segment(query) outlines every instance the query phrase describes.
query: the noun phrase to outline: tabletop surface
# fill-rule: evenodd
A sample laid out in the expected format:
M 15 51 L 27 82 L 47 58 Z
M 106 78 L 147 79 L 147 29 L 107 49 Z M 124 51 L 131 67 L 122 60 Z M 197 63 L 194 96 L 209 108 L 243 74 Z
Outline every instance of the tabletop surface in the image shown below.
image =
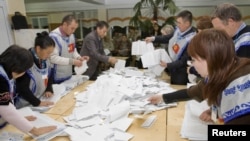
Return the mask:
M 157 111 L 154 112 L 143 117 L 144 119 L 136 118 L 132 115 L 128 116 L 134 119 L 131 125 L 126 132 L 133 134 L 135 136 L 129 141 L 188 141 L 185 139 L 181 138 L 180 133 L 184 112 L 185 102 L 179 102 L 176 107 L 169 108 Z M 85 90 L 87 86 L 95 81 L 88 81 L 79 85 L 73 89 L 66 95 L 59 100 L 52 108 L 44 113 L 45 114 L 54 119 L 61 122 L 64 122 L 63 117 L 67 116 L 71 114 L 74 107 L 75 102 L 74 95 Z M 142 128 L 141 125 L 150 115 L 157 115 L 156 120 L 151 127 L 147 128 Z M 0 130 L 0 132 L 5 131 L 15 132 L 18 133 L 23 133 L 17 129 L 9 124 L 4 128 Z M 69 137 L 62 136 L 64 137 L 56 137 L 51 141 L 70 141 Z M 183 89 L 187 87 L 184 85 L 171 85 L 172 88 L 177 89 Z M 33 139 L 29 136 L 25 134 L 25 140 L 29 141 Z M 169 77 L 163 74 L 162 79 L 168 81 Z

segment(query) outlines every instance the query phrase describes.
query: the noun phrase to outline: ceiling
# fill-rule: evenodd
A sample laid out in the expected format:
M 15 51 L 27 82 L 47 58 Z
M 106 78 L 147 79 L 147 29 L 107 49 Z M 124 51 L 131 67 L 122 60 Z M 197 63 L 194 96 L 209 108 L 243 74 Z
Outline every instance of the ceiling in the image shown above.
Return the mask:
M 34 3 L 44 3 L 59 2 L 66 2 L 70 1 L 74 2 L 78 1 L 83 2 L 95 4 L 104 4 L 105 2 L 105 0 L 25 0 L 23 1 L 27 4 Z
M 86 10 L 101 9 L 105 8 L 110 9 L 129 8 L 133 8 L 133 6 L 140 0 L 24 0 L 26 9 L 26 12 L 30 13 L 37 12 L 42 12 L 69 11 Z M 250 6 L 250 0 L 174 0 L 176 5 L 179 7 L 193 7 L 200 6 L 198 7 L 207 6 L 214 6 L 219 4 L 223 2 L 229 2 L 233 3 L 237 5 L 246 6 Z

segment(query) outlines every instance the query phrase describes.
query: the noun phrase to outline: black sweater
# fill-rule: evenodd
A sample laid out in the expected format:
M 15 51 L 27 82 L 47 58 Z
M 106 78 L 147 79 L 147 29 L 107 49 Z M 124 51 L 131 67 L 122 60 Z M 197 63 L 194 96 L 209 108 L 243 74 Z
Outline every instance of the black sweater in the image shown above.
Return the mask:
M 30 86 L 30 82 L 31 78 L 30 77 L 26 72 L 23 76 L 19 77 L 16 81 L 16 90 L 19 95 L 20 96 L 27 101 L 32 105 L 35 106 L 39 106 L 41 101 L 40 100 L 40 99 L 35 96 L 32 92 L 29 87 Z M 53 83 L 53 76 L 51 72 L 51 76 L 50 74 L 47 87 L 45 91 L 47 92 L 51 92 L 53 93 L 52 85 Z M 36 66 L 40 68 L 40 61 L 33 55 L 34 62 Z

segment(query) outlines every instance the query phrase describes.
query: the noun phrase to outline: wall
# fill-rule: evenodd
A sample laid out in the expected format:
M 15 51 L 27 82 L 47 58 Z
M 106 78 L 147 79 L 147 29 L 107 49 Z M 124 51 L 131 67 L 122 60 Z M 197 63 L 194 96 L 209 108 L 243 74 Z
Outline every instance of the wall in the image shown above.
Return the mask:
M 39 15 L 42 16 L 47 16 L 49 23 L 54 25 L 49 26 L 58 26 L 61 22 L 62 17 L 69 13 L 84 13 L 84 17 L 80 16 L 84 21 L 80 24 L 85 27 L 91 27 L 95 24 L 97 19 L 100 20 L 107 20 L 112 27 L 116 25 L 124 27 L 130 24 L 129 23 L 130 17 L 134 15 L 133 6 L 140 0 L 105 0 L 105 4 L 100 4 L 86 3 L 91 0 L 81 0 L 61 1 L 51 0 L 52 2 L 47 2 L 39 3 L 35 2 L 26 3 L 25 5 L 28 17 Z M 186 9 L 191 11 L 194 16 L 194 21 L 198 17 L 202 15 L 209 15 L 213 9 L 215 5 L 219 4 L 223 2 L 231 2 L 237 5 L 240 9 L 243 15 L 244 21 L 248 24 L 250 24 L 250 13 L 247 11 L 250 7 L 250 0 L 236 0 L 238 1 L 232 0 L 175 0 L 176 5 L 182 10 Z M 164 11 L 160 17 L 167 18 L 169 14 Z M 159 23 L 163 23 L 165 19 L 161 19 Z M 146 7 L 144 11 L 148 11 Z M 151 17 L 146 15 L 145 15 L 145 17 Z M 30 21 L 27 22 L 31 23 Z
M 12 15 L 17 11 L 18 11 L 24 15 L 24 16 L 26 15 L 26 11 L 25 7 L 24 0 L 6 0 L 8 9 L 8 13 L 11 15 Z

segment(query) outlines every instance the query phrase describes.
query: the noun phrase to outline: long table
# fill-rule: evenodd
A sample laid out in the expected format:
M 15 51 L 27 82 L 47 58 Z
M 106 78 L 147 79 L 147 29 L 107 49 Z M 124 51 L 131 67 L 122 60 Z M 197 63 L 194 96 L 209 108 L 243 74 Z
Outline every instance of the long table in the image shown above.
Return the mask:
M 135 136 L 130 140 L 133 141 L 187 141 L 187 140 L 181 138 L 180 135 L 180 129 L 182 124 L 182 120 L 184 115 L 184 108 L 185 102 L 181 102 L 176 106 L 178 107 L 169 108 L 165 110 L 156 111 L 151 114 L 147 115 L 142 119 L 136 118 L 132 115 L 130 115 L 130 118 L 134 118 L 132 125 L 128 128 L 127 132 L 132 134 Z M 87 86 L 94 82 L 95 81 L 87 81 L 73 89 L 66 95 L 59 100 L 54 106 L 54 107 L 44 113 L 45 114 L 54 119 L 60 122 L 64 122 L 63 117 L 67 116 L 71 114 L 74 107 L 75 102 L 74 95 L 85 90 Z M 150 128 L 142 128 L 141 125 L 146 119 L 148 116 L 153 115 L 157 115 L 157 116 L 156 120 Z M 5 128 L 0 130 L 0 132 L 5 131 L 10 131 L 12 132 L 23 133 L 17 129 L 13 126 L 9 124 Z M 69 137 L 64 136 L 62 137 L 56 137 L 51 141 L 70 141 Z M 170 85 L 174 88 L 177 89 L 181 89 L 186 87 L 187 86 L 177 85 Z M 31 137 L 27 135 L 26 134 L 24 138 L 25 140 L 26 141 L 32 141 Z

